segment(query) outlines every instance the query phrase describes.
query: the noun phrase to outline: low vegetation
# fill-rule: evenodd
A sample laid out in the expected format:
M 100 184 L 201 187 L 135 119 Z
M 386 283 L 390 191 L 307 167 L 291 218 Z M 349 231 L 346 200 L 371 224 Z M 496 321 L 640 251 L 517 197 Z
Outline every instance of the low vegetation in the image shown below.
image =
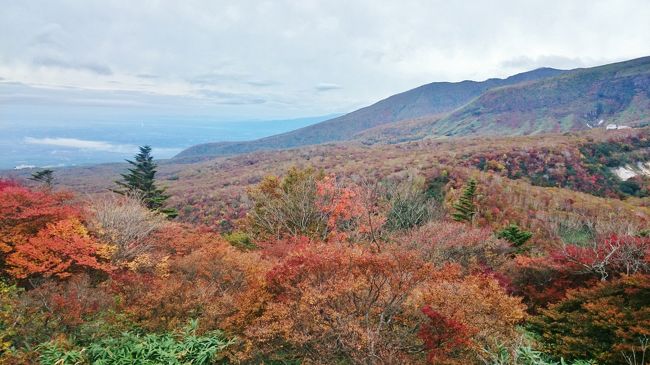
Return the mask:
M 270 163 L 262 167 L 255 162 L 242 169 L 241 156 L 215 165 L 193 164 L 187 169 L 209 169 L 204 173 L 214 179 L 212 168 L 232 169 L 212 197 L 200 199 L 198 184 L 204 171 L 175 173 L 187 193 L 180 199 L 175 179 L 170 181 L 170 204 L 181 208 L 175 221 L 136 192 L 120 195 L 105 191 L 85 196 L 65 190 L 63 175 L 55 186 L 0 179 L 0 351 L 6 364 L 483 364 L 642 364 L 647 361 L 650 320 L 650 239 L 647 234 L 650 214 L 646 198 L 621 194 L 614 185 L 578 185 L 587 178 L 576 176 L 568 180 L 577 184 L 539 184 L 535 178 L 538 161 L 552 162 L 559 155 L 571 157 L 571 148 L 560 143 L 553 149 L 498 146 L 515 154 L 485 151 L 483 142 L 467 142 L 456 149 L 466 163 L 453 164 L 453 154 L 441 148 L 428 160 L 433 142 L 377 148 L 385 157 L 349 154 L 339 166 L 330 166 L 338 148 L 362 148 L 332 146 L 328 155 L 319 157 L 320 149 L 305 151 L 311 163 L 279 163 L 284 153 L 247 156 Z M 579 157 L 588 166 L 610 164 L 606 156 L 618 155 L 617 161 L 643 158 L 643 147 L 629 147 Z M 576 149 L 591 147 L 601 151 L 629 138 L 646 141 L 645 130 L 622 133 L 619 140 L 585 140 Z M 522 173 L 514 176 L 513 155 Z M 225 197 L 219 206 L 209 204 L 218 196 Z

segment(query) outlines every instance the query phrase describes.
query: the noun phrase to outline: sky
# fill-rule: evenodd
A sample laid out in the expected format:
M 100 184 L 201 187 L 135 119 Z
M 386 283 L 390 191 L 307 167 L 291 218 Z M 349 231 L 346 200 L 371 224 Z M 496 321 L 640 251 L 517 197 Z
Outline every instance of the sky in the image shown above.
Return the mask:
M 433 81 L 481 80 L 492 77 L 502 77 L 544 66 L 566 69 L 596 65 L 650 55 L 650 0 L 573 1 L 569 0 L 502 0 L 470 1 L 404 0 L 252 1 L 186 0 L 180 1 L 0 0 L 0 109 L 10 106 L 56 114 L 56 107 L 73 114 L 78 109 L 88 114 L 205 116 L 219 120 L 253 120 L 304 117 L 351 111 L 396 93 Z

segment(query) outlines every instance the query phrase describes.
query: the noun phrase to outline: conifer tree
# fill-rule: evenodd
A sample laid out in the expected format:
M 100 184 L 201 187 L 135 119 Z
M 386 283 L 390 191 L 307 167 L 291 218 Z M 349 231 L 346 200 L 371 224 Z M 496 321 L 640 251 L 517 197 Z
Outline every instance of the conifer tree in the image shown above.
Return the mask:
M 135 161 L 125 160 L 134 167 L 128 169 L 129 173 L 121 174 L 123 181 L 115 181 L 120 188 L 113 191 L 119 194 L 134 194 L 140 197 L 147 208 L 164 213 L 171 218 L 177 217 L 178 212 L 172 208 L 162 208 L 169 197 L 165 192 L 165 188 L 157 188 L 155 181 L 155 177 L 157 165 L 153 160 L 150 146 L 141 146 L 139 153 L 135 155 Z
M 532 232 L 526 231 L 521 229 L 515 224 L 511 224 L 504 228 L 497 233 L 497 237 L 504 239 L 512 243 L 516 247 L 520 247 L 533 236 Z
M 43 183 L 47 189 L 52 188 L 54 179 L 53 174 L 53 170 L 48 169 L 44 169 L 33 173 L 29 179 L 34 181 Z
M 456 209 L 456 212 L 452 213 L 452 218 L 457 221 L 462 222 L 471 222 L 473 218 L 476 213 L 476 207 L 474 203 L 474 199 L 476 194 L 477 181 L 472 177 L 468 182 L 463 191 L 461 196 L 457 202 L 453 204 L 453 208 Z

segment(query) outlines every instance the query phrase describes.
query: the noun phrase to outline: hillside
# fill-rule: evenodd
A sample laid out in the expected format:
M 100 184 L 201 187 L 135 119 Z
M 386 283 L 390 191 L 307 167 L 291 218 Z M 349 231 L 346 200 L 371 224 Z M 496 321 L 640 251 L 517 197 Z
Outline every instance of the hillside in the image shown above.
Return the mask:
M 293 150 L 265 151 L 193 162 L 161 161 L 156 183 L 167 188 L 169 204 L 180 212 L 175 222 L 147 209 L 139 199 L 107 192 L 129 166 L 121 164 L 55 169 L 53 188 L 28 179 L 28 171 L 2 171 L 0 178 L 0 238 L 5 250 L 1 299 L 5 309 L 0 320 L 7 327 L 5 341 L 14 347 L 0 355 L 0 362 L 55 364 L 70 358 L 80 363 L 160 363 L 158 352 L 133 350 L 150 347 L 175 359 L 215 359 L 196 363 L 258 363 L 369 364 L 364 355 L 376 351 L 386 364 L 481 364 L 485 355 L 495 359 L 506 351 L 543 357 L 573 365 L 626 363 L 619 349 L 626 345 L 630 353 L 643 354 L 645 344 L 637 342 L 647 332 L 650 291 L 650 236 L 650 177 L 640 174 L 622 181 L 614 173 L 617 167 L 650 162 L 650 128 L 609 131 L 598 129 L 571 133 L 518 136 L 463 137 L 366 146 L 353 142 L 299 147 Z M 451 351 L 438 352 L 439 345 L 422 341 L 423 334 L 439 332 L 471 340 L 455 342 Z M 346 352 L 330 348 L 331 338 L 345 338 Z M 522 327 L 538 340 L 523 338 Z
M 427 136 L 506 135 L 522 135 L 546 132 L 562 132 L 595 128 L 603 128 L 608 124 L 627 125 L 631 126 L 650 121 L 650 56 L 638 59 L 592 68 L 572 70 L 551 78 L 490 89 L 474 100 L 445 116 L 431 116 L 364 131 L 357 138 L 370 141 L 417 139 Z
M 456 83 L 435 82 L 395 95 L 349 114 L 290 132 L 252 141 L 209 143 L 190 147 L 175 157 L 189 159 L 198 157 L 231 155 L 264 150 L 272 150 L 346 140 L 358 140 L 368 144 L 380 142 L 400 142 L 425 138 L 476 135 L 524 135 L 548 132 L 563 132 L 604 127 L 608 124 L 637 125 L 650 120 L 650 57 L 636 59 L 597 67 L 566 71 L 544 68 L 512 76 L 506 79 L 489 79 L 483 82 L 465 81 Z
M 449 112 L 465 104 L 488 90 L 498 87 L 543 79 L 560 74 L 564 71 L 548 68 L 542 68 L 501 79 L 493 78 L 481 82 L 471 81 L 464 81 L 455 83 L 447 82 L 434 82 L 387 98 L 369 106 L 339 117 L 289 132 L 252 141 L 242 142 L 222 142 L 203 144 L 191 147 L 183 151 L 175 157 L 182 158 L 201 156 L 214 156 L 238 154 L 262 150 L 279 149 L 337 141 L 350 140 L 358 133 L 381 125 Z

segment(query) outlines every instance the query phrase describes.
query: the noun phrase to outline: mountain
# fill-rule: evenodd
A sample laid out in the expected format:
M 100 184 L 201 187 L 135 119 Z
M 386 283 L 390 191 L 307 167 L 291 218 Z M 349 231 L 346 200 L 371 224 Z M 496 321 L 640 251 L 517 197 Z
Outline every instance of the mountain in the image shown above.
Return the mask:
M 571 70 L 554 77 L 490 89 L 463 106 L 448 114 L 420 118 L 365 131 L 355 137 L 372 141 L 398 139 L 402 140 L 415 139 L 425 136 L 509 135 L 524 135 L 545 132 L 562 132 L 595 128 L 603 128 L 608 124 L 626 125 L 631 126 L 650 121 L 650 56 L 638 59 L 591 68 Z
M 565 71 L 548 68 L 543 68 L 501 79 L 489 79 L 485 81 L 437 82 L 429 84 L 395 95 L 369 106 L 339 117 L 286 133 L 246 142 L 223 142 L 198 145 L 182 151 L 176 158 L 231 155 L 262 150 L 280 149 L 338 141 L 356 140 L 369 144 L 380 142 L 394 143 L 431 137 L 436 138 L 475 135 L 525 135 L 549 132 L 563 132 L 604 127 L 609 124 L 632 126 L 650 122 L 650 56 L 602 66 Z
M 359 133 L 381 125 L 449 112 L 463 105 L 487 91 L 493 88 L 539 80 L 562 74 L 565 71 L 548 68 L 541 68 L 502 79 L 494 78 L 479 82 L 474 81 L 450 82 L 436 82 L 424 85 L 402 93 L 391 96 L 372 105 L 339 117 L 286 133 L 246 142 L 221 142 L 196 145 L 181 152 L 176 158 L 184 158 L 200 156 L 211 156 L 230 155 L 261 150 L 279 149 L 353 139 Z

